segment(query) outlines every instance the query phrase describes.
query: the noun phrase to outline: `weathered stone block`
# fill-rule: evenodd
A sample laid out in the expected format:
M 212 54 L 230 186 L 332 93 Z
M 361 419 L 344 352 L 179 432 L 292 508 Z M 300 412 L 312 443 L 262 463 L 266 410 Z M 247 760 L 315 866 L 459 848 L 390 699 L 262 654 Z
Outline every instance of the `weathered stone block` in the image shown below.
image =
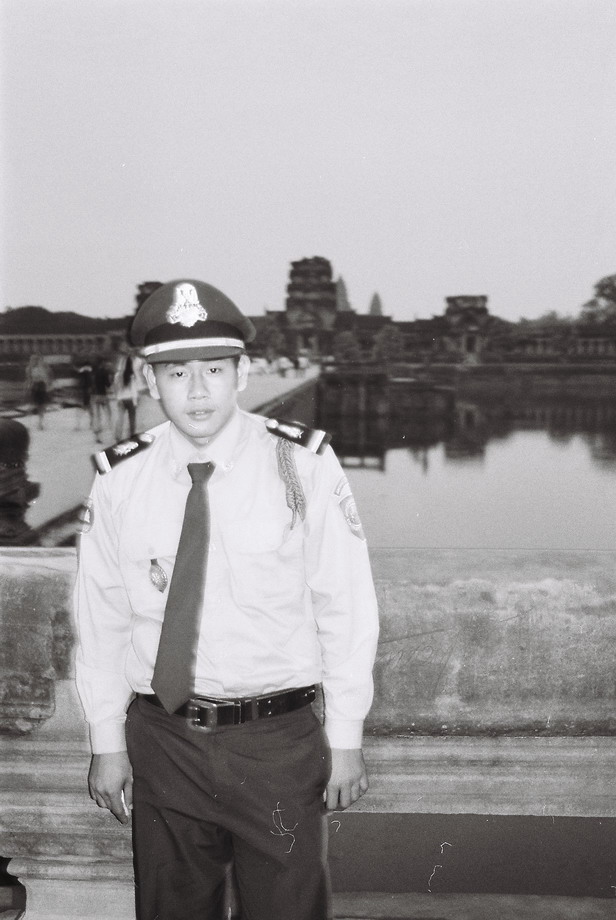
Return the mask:
M 71 622 L 71 594 L 75 565 L 74 553 L 64 551 L 35 548 L 3 549 L 0 558 L 0 731 L 19 734 L 31 731 L 33 727 L 49 717 L 54 712 L 54 680 L 70 674 L 73 633 Z
M 561 735 L 608 735 L 616 733 L 616 685 L 612 652 L 616 638 L 616 554 L 591 552 L 532 552 L 472 550 L 391 550 L 372 553 L 381 613 L 381 635 L 375 674 L 375 699 L 367 725 L 372 734 Z

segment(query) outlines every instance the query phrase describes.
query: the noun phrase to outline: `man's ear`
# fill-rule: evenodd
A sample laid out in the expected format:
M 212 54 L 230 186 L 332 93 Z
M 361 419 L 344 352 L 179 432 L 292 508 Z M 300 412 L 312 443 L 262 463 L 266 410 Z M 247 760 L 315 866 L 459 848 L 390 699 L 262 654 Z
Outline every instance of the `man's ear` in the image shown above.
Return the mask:
M 143 372 L 151 397 L 157 400 L 160 400 L 160 396 L 157 385 L 154 370 L 150 364 L 146 363 L 143 367 Z
M 250 365 L 250 359 L 247 354 L 242 354 L 239 359 L 238 366 L 238 392 L 245 390 L 248 382 L 249 369 Z

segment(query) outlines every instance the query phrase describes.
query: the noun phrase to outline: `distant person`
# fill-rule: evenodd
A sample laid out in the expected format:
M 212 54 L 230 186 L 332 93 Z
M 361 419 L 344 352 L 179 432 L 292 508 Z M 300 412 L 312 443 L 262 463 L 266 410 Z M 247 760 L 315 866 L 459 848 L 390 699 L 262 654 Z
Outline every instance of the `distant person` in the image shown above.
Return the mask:
M 93 428 L 97 441 L 100 443 L 103 427 L 112 428 L 112 419 L 110 402 L 111 390 L 113 382 L 113 374 L 105 357 L 97 356 L 94 360 L 92 368 L 92 398 Z
M 280 377 L 284 378 L 287 376 L 287 372 L 293 367 L 292 361 L 286 356 L 280 356 L 277 360 L 277 369 Z
M 13 419 L 0 419 L 0 546 L 14 546 L 31 545 L 37 541 L 36 532 L 25 522 L 25 515 L 30 505 L 40 493 L 40 484 L 28 481 L 26 468 L 30 439 L 29 430 L 20 422 Z
M 138 352 L 132 352 L 132 356 L 133 370 L 136 378 L 138 393 L 140 394 L 148 392 L 148 386 L 144 374 L 145 361 L 139 354 Z
M 33 406 L 33 410 L 38 417 L 38 425 L 39 429 L 43 429 L 45 415 L 50 397 L 51 376 L 44 358 L 38 354 L 33 354 L 29 360 L 26 372 L 26 381 L 29 391 L 30 400 Z
M 92 403 L 93 381 L 93 368 L 90 360 L 80 364 L 75 367 L 75 372 L 78 384 L 79 406 L 76 424 L 76 430 L 80 430 L 80 418 L 82 411 L 87 414 L 89 421 L 89 427 L 93 429 L 93 410 Z
M 134 435 L 136 431 L 136 417 L 139 398 L 139 382 L 136 371 L 137 369 L 134 358 L 130 350 L 125 346 L 122 350 L 116 366 L 114 378 L 114 394 L 116 402 L 116 413 L 115 436 L 117 440 L 122 440 L 125 424 L 125 419 L 128 419 L 128 435 Z

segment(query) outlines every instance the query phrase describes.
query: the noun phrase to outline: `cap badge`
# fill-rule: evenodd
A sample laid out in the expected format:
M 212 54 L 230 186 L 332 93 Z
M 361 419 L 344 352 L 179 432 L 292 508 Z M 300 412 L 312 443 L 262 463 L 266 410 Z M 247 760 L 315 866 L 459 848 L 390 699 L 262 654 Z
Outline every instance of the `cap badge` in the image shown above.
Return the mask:
M 199 321 L 205 321 L 208 314 L 204 307 L 200 304 L 197 292 L 194 286 L 188 283 L 183 283 L 178 285 L 174 289 L 174 299 L 172 305 L 167 309 L 166 316 L 168 322 L 173 324 L 178 323 L 185 327 L 191 327 Z

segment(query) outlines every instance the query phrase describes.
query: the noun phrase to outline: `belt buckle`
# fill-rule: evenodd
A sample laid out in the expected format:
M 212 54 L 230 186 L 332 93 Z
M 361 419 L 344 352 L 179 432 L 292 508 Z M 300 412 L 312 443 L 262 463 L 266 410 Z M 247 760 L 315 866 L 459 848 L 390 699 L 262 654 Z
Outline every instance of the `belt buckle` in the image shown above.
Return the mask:
M 186 717 L 190 728 L 198 731 L 207 732 L 211 731 L 217 727 L 218 721 L 217 711 L 220 704 L 213 701 L 195 698 L 188 701 Z M 201 718 L 205 712 L 205 724 L 202 723 Z

